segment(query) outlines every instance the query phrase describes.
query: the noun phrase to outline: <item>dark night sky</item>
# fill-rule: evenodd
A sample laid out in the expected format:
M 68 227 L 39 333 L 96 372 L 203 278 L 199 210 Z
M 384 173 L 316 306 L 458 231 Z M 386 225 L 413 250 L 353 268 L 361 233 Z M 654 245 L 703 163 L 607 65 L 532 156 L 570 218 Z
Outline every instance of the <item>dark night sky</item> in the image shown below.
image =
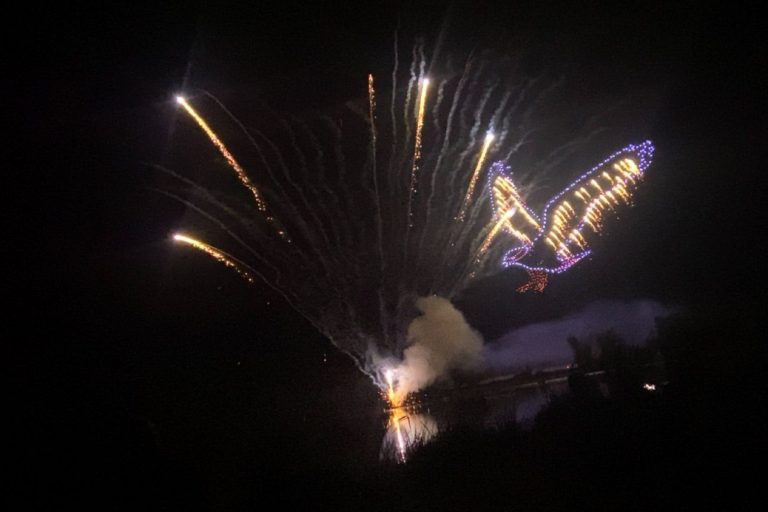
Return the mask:
M 210 90 L 235 103 L 252 94 L 292 112 L 335 105 L 364 93 L 365 74 L 390 71 L 395 26 L 406 46 L 416 34 L 434 39 L 446 14 L 450 19 L 449 50 L 531 43 L 563 56 L 585 79 L 584 90 L 605 91 L 613 69 L 627 70 L 616 87 L 659 83 L 658 102 L 644 133 L 656 143 L 657 156 L 633 208 L 611 230 L 599 256 L 566 278 L 560 289 L 576 294 L 571 305 L 554 291 L 555 301 L 541 315 L 557 316 L 596 298 L 649 298 L 689 305 L 702 303 L 759 309 L 763 299 L 761 251 L 765 198 L 764 123 L 758 100 L 764 88 L 755 71 L 765 66 L 756 13 L 732 4 L 715 12 L 693 2 L 667 8 L 668 2 L 639 2 L 621 7 L 527 6 L 505 1 L 502 8 L 480 2 L 456 2 L 449 8 L 400 3 L 394 8 L 356 2 L 345 8 L 254 2 L 248 9 L 202 5 L 189 8 L 114 6 L 106 10 L 81 7 L 29 13 L 18 20 L 25 33 L 12 45 L 19 64 L 6 64 L 12 83 L 10 124 L 20 124 L 24 156 L 11 144 L 8 171 L 22 186 L 13 190 L 16 213 L 11 230 L 13 265 L 8 268 L 23 297 L 12 311 L 24 322 L 13 374 L 25 388 L 19 419 L 35 418 L 30 448 L 44 454 L 51 446 L 90 443 L 113 450 L 130 420 L 153 425 L 156 435 L 181 459 L 225 465 L 262 451 L 279 430 L 284 438 L 304 436 L 294 425 L 302 415 L 319 415 L 325 397 L 344 393 L 356 407 L 376 407 L 353 367 L 261 285 L 247 289 L 237 277 L 203 259 L 174 251 L 166 239 L 185 217 L 183 209 L 146 190 L 154 178 L 141 163 L 161 161 L 174 140 L 173 94 L 185 86 Z M 463 305 L 472 321 L 488 332 L 501 333 L 510 326 L 515 306 L 504 300 L 516 284 L 503 277 L 466 295 Z M 334 429 L 352 429 L 364 414 L 334 410 L 318 427 L 319 438 Z M 314 456 L 327 457 L 313 438 Z M 95 447 L 87 456 L 100 460 Z M 325 351 L 331 361 L 319 364 Z

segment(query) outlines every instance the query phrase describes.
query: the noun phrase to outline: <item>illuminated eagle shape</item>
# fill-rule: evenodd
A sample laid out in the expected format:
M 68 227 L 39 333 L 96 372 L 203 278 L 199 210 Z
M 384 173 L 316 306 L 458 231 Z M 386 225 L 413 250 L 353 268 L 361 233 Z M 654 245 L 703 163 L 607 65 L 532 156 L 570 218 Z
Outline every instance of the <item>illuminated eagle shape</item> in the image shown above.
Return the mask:
M 492 164 L 489 176 L 489 188 L 496 227 L 493 232 L 504 232 L 512 238 L 512 246 L 505 251 L 501 263 L 504 267 L 518 266 L 528 271 L 530 280 L 517 291 L 542 291 L 547 281 L 547 275 L 563 272 L 590 254 L 588 238 L 600 231 L 604 217 L 623 203 L 629 203 L 631 194 L 651 162 L 654 149 L 649 140 L 637 145 L 630 145 L 613 154 L 582 175 L 547 202 L 540 217 L 526 205 L 502 161 Z

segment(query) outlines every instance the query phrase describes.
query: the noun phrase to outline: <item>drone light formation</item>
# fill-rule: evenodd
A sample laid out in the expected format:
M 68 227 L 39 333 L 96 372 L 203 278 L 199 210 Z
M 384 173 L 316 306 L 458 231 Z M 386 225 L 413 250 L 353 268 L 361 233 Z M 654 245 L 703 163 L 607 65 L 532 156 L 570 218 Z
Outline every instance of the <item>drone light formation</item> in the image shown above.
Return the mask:
M 416 126 L 414 152 L 413 161 L 412 176 L 415 180 L 415 175 L 417 171 L 419 161 L 421 157 L 422 141 L 422 134 L 424 122 L 424 117 L 427 93 L 429 86 L 429 79 L 424 77 L 421 81 L 418 105 L 418 111 L 416 121 Z
M 517 266 L 529 271 L 530 281 L 517 290 L 521 292 L 532 290 L 541 291 L 546 283 L 541 274 L 546 273 L 554 274 L 563 272 L 590 254 L 587 236 L 600 233 L 607 212 L 616 210 L 620 205 L 629 203 L 631 194 L 651 162 L 654 149 L 649 140 L 638 145 L 630 145 L 616 152 L 576 179 L 546 204 L 540 220 L 526 205 L 511 179 L 507 174 L 503 162 L 496 162 L 491 169 L 489 187 L 494 216 L 514 242 L 513 247 L 504 254 L 502 261 L 504 267 Z M 522 262 L 529 253 L 554 263 L 547 265 L 530 265 Z

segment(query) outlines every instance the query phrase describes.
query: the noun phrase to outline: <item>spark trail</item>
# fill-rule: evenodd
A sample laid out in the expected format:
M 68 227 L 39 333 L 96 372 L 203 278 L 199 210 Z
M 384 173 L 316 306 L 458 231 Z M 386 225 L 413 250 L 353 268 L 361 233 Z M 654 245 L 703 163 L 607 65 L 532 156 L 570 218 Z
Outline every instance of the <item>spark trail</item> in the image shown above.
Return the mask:
M 420 84 L 420 88 L 416 121 L 415 141 L 412 161 L 409 191 L 408 212 L 409 226 L 412 227 L 412 201 L 413 197 L 416 192 L 418 171 L 421 158 L 422 144 L 422 135 L 424 120 L 427 93 L 430 83 L 428 78 L 423 78 Z
M 214 131 L 210 127 L 206 122 L 192 107 L 185 98 L 177 95 L 176 100 L 195 121 L 206 134 L 225 159 L 230 167 L 234 170 L 242 184 L 251 191 L 257 206 L 262 212 L 266 212 L 266 206 L 257 188 L 248 177 L 246 173 Z
M 234 258 L 206 243 L 182 234 L 178 233 L 173 235 L 173 240 L 182 243 L 189 245 L 205 253 L 217 261 L 232 269 L 249 283 L 254 283 L 255 279 L 244 267 L 243 263 L 237 263 Z
M 490 132 L 486 134 L 483 146 L 468 187 L 461 210 L 457 218 L 460 221 L 464 221 L 467 208 L 468 208 L 481 171 L 483 168 L 488 151 L 489 148 L 494 139 L 494 134 Z

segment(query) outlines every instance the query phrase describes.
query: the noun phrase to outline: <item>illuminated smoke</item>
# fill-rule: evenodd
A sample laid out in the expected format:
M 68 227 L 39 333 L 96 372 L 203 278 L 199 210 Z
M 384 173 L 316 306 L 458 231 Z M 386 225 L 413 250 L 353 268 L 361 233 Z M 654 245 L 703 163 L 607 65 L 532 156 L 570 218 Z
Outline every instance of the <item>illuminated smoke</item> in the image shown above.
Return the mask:
M 487 344 L 483 356 L 486 367 L 495 372 L 507 372 L 530 368 L 534 369 L 567 364 L 573 362 L 573 352 L 567 341 L 572 335 L 583 342 L 589 342 L 597 334 L 612 330 L 626 343 L 636 345 L 644 343 L 654 334 L 656 318 L 667 316 L 673 313 L 673 309 L 651 300 L 624 301 L 598 301 L 590 304 L 580 311 L 559 319 L 527 325 L 509 332 L 498 339 Z
M 419 390 L 431 384 L 454 369 L 463 369 L 467 370 L 480 367 L 483 337 L 468 324 L 463 314 L 447 299 L 435 296 L 416 299 L 416 306 L 422 314 L 413 320 L 409 326 L 407 334 L 408 346 L 403 352 L 403 361 L 392 373 L 396 382 L 395 391 L 399 397 L 404 397 L 409 393 Z
M 587 226 L 594 235 L 600 232 L 606 210 L 613 211 L 622 203 L 629 203 L 631 192 L 651 164 L 654 148 L 650 140 L 637 145 L 632 144 L 611 155 L 582 175 L 548 201 L 544 208 L 541 221 L 529 210 L 507 172 L 503 162 L 495 162 L 489 174 L 489 190 L 491 203 L 497 223 L 503 225 L 513 241 L 512 248 L 507 251 L 502 261 L 503 267 L 517 266 L 532 272 L 561 273 L 591 253 L 584 231 Z M 521 262 L 530 252 L 537 260 L 551 252 L 557 263 L 551 266 L 533 266 Z M 480 256 L 500 230 L 494 229 L 481 247 Z M 532 279 L 529 289 L 538 289 L 539 285 Z M 515 218 L 517 211 L 522 215 Z

